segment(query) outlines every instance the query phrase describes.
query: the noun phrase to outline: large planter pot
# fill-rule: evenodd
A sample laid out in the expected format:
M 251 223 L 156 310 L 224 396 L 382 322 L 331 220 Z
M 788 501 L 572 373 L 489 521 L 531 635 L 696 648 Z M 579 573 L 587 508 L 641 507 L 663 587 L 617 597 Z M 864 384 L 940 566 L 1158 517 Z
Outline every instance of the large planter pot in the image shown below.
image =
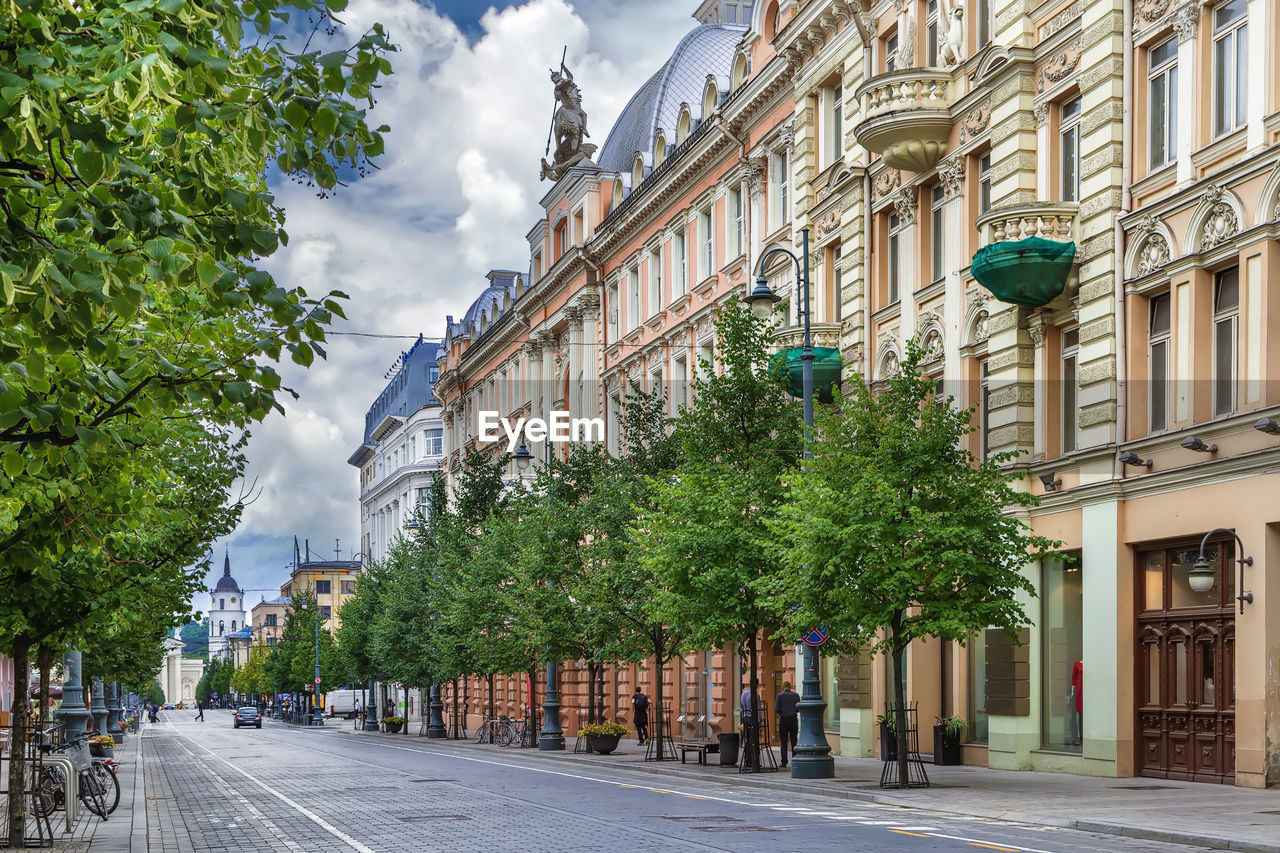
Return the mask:
M 389 722 L 384 724 L 387 732 L 394 734 L 400 732 L 402 724 L 397 722 L 395 723 Z
M 897 760 L 897 740 L 895 731 L 884 723 L 880 723 L 880 735 L 881 757 L 883 762 L 891 762 Z
M 587 735 L 587 746 L 588 750 L 599 754 L 609 754 L 616 750 L 620 741 L 620 736 L 602 735 Z
M 933 764 L 941 766 L 961 765 L 963 761 L 963 753 L 960 739 L 956 737 L 948 737 L 945 727 L 936 724 L 933 728 L 934 748 L 934 757 Z

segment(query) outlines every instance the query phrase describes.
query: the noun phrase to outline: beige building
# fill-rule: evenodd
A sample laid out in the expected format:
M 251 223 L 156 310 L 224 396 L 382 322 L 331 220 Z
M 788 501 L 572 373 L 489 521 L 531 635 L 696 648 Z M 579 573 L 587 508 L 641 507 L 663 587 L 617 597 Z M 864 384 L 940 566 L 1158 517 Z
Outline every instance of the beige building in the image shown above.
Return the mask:
M 171 636 L 164 639 L 165 655 L 157 678 L 164 692 L 166 702 L 192 704 L 196 698 L 196 688 L 205 671 L 205 660 L 185 658 L 182 655 L 183 642 L 179 639 Z
M 332 633 L 336 633 L 340 620 L 339 612 L 343 603 L 354 593 L 356 580 L 360 569 L 360 562 L 339 560 L 325 561 L 309 559 L 295 564 L 289 581 L 281 586 L 281 597 L 284 601 L 281 614 L 287 609 L 289 598 L 295 590 L 311 590 L 315 593 L 322 623 Z M 284 615 L 277 615 L 278 628 L 283 629 Z M 271 614 L 271 610 L 263 610 L 264 622 Z
M 251 631 L 254 644 L 264 643 L 273 650 L 283 631 L 285 616 L 290 599 L 282 595 L 269 601 L 264 598 L 251 608 Z

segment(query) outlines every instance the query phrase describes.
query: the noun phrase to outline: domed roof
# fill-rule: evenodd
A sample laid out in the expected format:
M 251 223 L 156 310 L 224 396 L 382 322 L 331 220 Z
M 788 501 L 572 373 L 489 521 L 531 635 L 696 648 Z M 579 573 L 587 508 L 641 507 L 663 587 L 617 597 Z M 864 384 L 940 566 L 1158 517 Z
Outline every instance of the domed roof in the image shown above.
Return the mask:
M 745 28 L 721 24 L 702 24 L 684 37 L 669 59 L 635 94 L 618 117 L 595 161 L 605 171 L 630 172 L 637 151 L 651 153 L 655 145 L 658 128 L 663 130 L 669 146 L 674 146 L 681 103 L 688 103 L 695 119 L 699 116 L 707 76 L 728 77 Z
M 238 584 L 230 574 L 229 553 L 224 557 L 224 574 L 218 581 L 213 591 L 216 592 L 240 592 Z

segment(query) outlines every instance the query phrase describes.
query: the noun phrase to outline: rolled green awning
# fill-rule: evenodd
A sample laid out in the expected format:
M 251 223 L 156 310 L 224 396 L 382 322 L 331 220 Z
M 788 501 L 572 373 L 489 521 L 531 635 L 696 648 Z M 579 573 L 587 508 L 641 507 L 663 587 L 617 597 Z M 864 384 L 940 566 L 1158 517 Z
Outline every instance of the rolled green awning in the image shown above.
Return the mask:
M 842 362 L 838 348 L 814 346 L 812 350 L 814 355 L 814 399 L 823 403 L 831 403 L 834 399 L 833 389 L 840 385 Z M 786 381 L 786 390 L 792 397 L 803 397 L 803 347 L 793 347 L 778 352 L 771 356 L 771 369 L 779 370 Z
M 1029 307 L 1043 307 L 1063 292 L 1075 255 L 1075 243 L 1050 240 L 1037 237 L 1031 237 L 1016 241 L 1004 241 L 988 244 L 977 251 L 972 260 L 971 271 L 975 279 L 1001 301 Z

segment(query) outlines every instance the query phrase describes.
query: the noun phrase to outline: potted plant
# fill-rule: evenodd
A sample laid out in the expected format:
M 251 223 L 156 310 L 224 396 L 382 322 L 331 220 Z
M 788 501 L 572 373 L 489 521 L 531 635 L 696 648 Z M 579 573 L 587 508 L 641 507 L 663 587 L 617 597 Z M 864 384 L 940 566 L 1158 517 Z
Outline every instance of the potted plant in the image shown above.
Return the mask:
M 115 743 L 114 739 L 109 735 L 92 735 L 88 740 L 91 756 L 110 759 L 114 758 L 113 752 Z
M 934 739 L 934 765 L 959 765 L 963 763 L 962 747 L 961 743 L 966 724 L 962 717 L 954 715 L 936 717 L 933 729 Z
M 897 760 L 897 748 L 896 721 L 894 715 L 886 709 L 886 712 L 877 716 L 876 720 L 879 730 L 881 758 L 885 762 L 892 762 Z
M 387 732 L 392 733 L 398 733 L 405 722 L 405 718 L 397 716 L 387 716 L 380 719 L 380 721 L 384 726 Z
M 608 754 L 617 749 L 621 738 L 627 734 L 628 730 L 623 724 L 615 723 L 593 723 L 579 729 L 578 735 L 587 739 L 587 750 L 600 754 Z

